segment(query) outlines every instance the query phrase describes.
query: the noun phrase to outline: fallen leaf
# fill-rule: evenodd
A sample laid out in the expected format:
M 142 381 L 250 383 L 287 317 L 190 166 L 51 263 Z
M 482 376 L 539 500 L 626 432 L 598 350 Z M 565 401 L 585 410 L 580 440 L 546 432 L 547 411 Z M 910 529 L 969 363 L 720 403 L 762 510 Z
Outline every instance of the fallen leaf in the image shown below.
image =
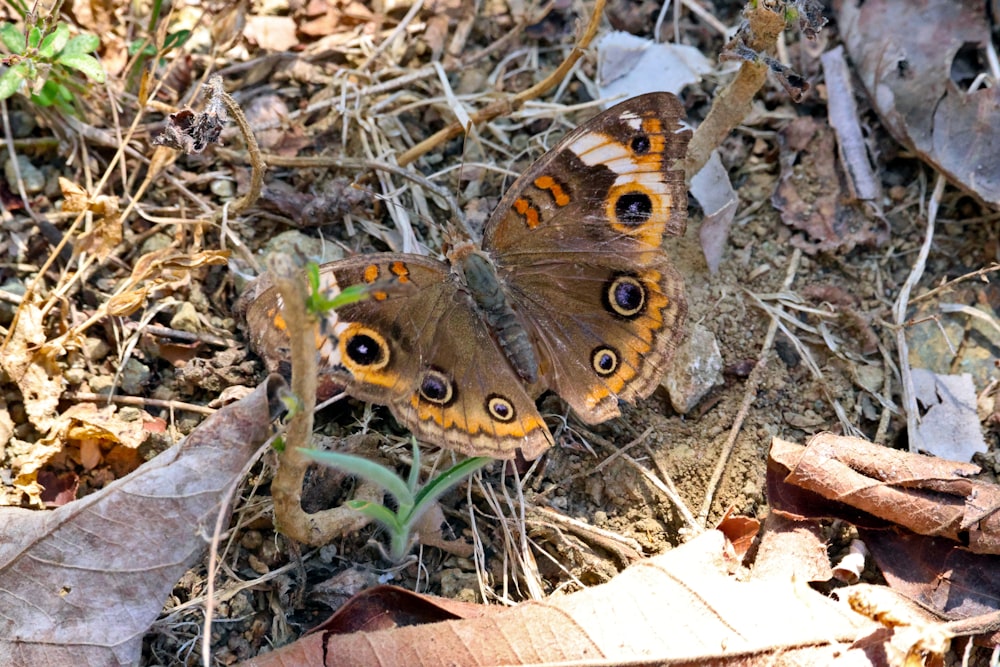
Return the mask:
M 881 224 L 878 229 L 873 228 L 871 220 L 857 207 L 843 201 L 842 189 L 836 166 L 836 152 L 833 132 L 824 122 L 806 116 L 795 119 L 779 132 L 780 159 L 781 171 L 778 185 L 772 197 L 772 204 L 780 211 L 782 220 L 787 226 L 805 233 L 805 237 L 792 236 L 791 244 L 811 254 L 818 252 L 848 251 L 857 246 L 876 246 L 888 240 L 887 230 Z
M 93 254 L 103 262 L 123 239 L 123 226 L 119 214 L 119 202 L 116 196 L 100 195 L 92 198 L 85 189 L 66 178 L 59 176 L 59 183 L 64 199 L 62 210 L 66 212 L 78 212 L 88 211 L 94 215 L 92 228 L 81 234 L 77 240 L 75 250 Z
M 1000 163 L 995 158 L 1000 138 L 1000 88 L 991 85 L 969 93 L 967 81 L 953 79 L 953 72 L 960 72 L 959 55 L 964 48 L 984 50 L 990 42 L 991 29 L 987 14 L 987 4 L 946 0 L 924 0 L 917 2 L 897 2 L 890 0 L 849 0 L 840 6 L 838 21 L 849 55 L 876 111 L 893 137 L 961 186 L 991 204 L 1000 204 Z
M 919 534 L 948 538 L 977 553 L 1000 554 L 1000 486 L 969 478 L 980 472 L 979 466 L 891 449 L 855 438 L 824 433 L 810 439 L 807 447 L 774 438 L 768 464 L 768 499 L 774 509 L 798 517 L 836 516 L 863 527 L 884 528 L 894 524 Z
M 691 178 L 691 193 L 702 207 L 704 216 L 699 232 L 701 246 L 711 273 L 717 272 L 727 245 L 730 228 L 739 204 L 739 198 L 732 186 L 728 173 L 721 161 L 718 151 L 714 150 L 705 166 Z
M 712 71 L 711 62 L 695 47 L 669 43 L 660 43 L 625 32 L 613 31 L 604 35 L 598 42 L 598 85 L 601 98 L 617 99 L 639 95 L 648 92 L 666 91 L 678 93 L 686 86 L 700 81 L 702 76 Z
M 739 581 L 730 573 L 736 564 L 722 534 L 711 530 L 686 545 L 628 568 L 609 583 L 543 602 L 525 602 L 513 608 L 485 608 L 483 616 L 347 634 L 316 632 L 290 645 L 243 663 L 241 667 L 274 667 L 293 664 L 370 666 L 475 664 L 479 666 L 585 662 L 589 664 L 609 664 L 627 661 L 680 664 L 736 664 L 752 655 L 758 662 L 781 657 L 789 665 L 879 664 L 852 645 L 858 637 L 878 629 L 878 625 L 788 577 L 783 581 Z M 366 611 L 361 625 L 384 621 L 388 609 Z M 394 598 L 384 603 L 393 610 L 400 600 Z
M 959 461 L 971 461 L 974 454 L 985 453 L 987 449 L 976 408 L 977 397 L 971 374 L 947 375 L 937 374 L 925 369 L 913 368 L 912 375 L 916 398 L 925 412 L 921 417 L 916 440 L 911 433 L 911 443 L 915 443 L 915 450 L 929 453 L 942 458 Z
M 215 413 L 181 442 L 97 493 L 45 513 L 13 508 L 0 508 L 4 537 L 0 542 L 0 657 L 0 664 L 15 667 L 42 665 L 139 665 L 143 634 L 155 620 L 177 580 L 207 549 L 202 530 L 214 523 L 221 502 L 232 485 L 238 482 L 248 459 L 269 436 L 271 416 L 281 403 L 275 397 L 284 382 L 271 375 L 252 395 Z
M 284 51 L 300 44 L 296 32 L 296 24 L 293 18 L 287 17 L 256 15 L 247 17 L 244 36 L 265 50 Z
M 33 303 L 23 302 L 20 307 L 17 323 L 0 358 L 0 366 L 17 385 L 24 403 L 24 408 L 32 425 L 41 433 L 48 433 L 55 423 L 58 403 L 66 384 L 60 367 L 56 360 L 63 352 L 62 347 L 47 342 L 41 309 Z
M 964 619 L 995 612 L 1000 609 L 1000 579 L 995 575 L 1000 569 L 1000 556 L 973 553 L 953 541 L 933 538 L 895 531 L 862 529 L 859 533 L 889 585 L 898 592 L 951 620 Z M 996 645 L 1000 640 L 1000 632 L 994 632 L 986 641 Z

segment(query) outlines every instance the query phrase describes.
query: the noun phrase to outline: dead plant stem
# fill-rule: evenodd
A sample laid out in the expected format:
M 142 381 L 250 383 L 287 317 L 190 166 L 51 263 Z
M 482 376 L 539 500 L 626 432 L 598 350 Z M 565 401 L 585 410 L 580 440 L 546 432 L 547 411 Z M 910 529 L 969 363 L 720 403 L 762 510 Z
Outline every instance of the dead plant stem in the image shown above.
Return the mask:
M 604 8 L 605 0 L 596 0 L 590 21 L 584 33 L 570 53 L 556 69 L 541 81 L 533 86 L 513 96 L 494 101 L 481 110 L 471 115 L 471 120 L 474 125 L 480 125 L 499 116 L 509 114 L 522 106 L 525 102 L 543 95 L 557 85 L 575 65 L 596 34 Z M 397 160 L 398 164 L 405 166 L 441 144 L 467 131 L 460 122 L 456 121 L 445 128 L 417 144 L 399 156 Z
M 920 420 L 914 387 L 906 337 L 906 315 L 909 305 L 909 296 L 923 274 L 933 241 L 936 218 L 946 182 L 944 175 L 938 174 L 935 186 L 928 202 L 927 219 L 927 229 L 924 240 L 912 269 L 901 289 L 893 307 L 893 317 L 896 328 L 896 338 L 902 388 L 903 406 L 907 420 L 908 442 L 910 451 L 915 452 L 921 449 L 921 438 L 919 430 Z

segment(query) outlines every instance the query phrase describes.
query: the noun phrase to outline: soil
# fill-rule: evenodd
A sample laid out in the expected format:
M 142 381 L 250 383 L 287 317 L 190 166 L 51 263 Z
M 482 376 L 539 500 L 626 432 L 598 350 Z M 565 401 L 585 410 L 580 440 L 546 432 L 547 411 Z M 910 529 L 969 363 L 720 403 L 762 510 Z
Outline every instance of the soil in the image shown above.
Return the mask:
M 575 421 L 556 396 L 540 402 L 558 443 L 531 468 L 493 464 L 468 493 L 464 484 L 443 498 L 444 538 L 480 542 L 482 560 L 426 546 L 398 567 L 383 558 L 384 534 L 373 525 L 319 549 L 302 549 L 274 530 L 268 492 L 274 457 L 258 462 L 242 490 L 217 590 L 233 594 L 217 606 L 212 638 L 214 660 L 226 665 L 295 639 L 334 612 L 351 595 L 380 581 L 458 598 L 513 602 L 529 598 L 531 576 L 545 595 L 605 582 L 630 563 L 629 553 L 646 556 L 670 549 L 690 534 L 679 510 L 639 471 L 639 465 L 671 483 L 696 517 L 708 498 L 707 526 L 731 512 L 760 518 L 766 513 L 765 480 L 767 453 L 773 437 L 804 443 L 813 433 L 848 429 L 891 446 L 905 447 L 906 423 L 899 411 L 885 414 L 887 401 L 899 406 L 898 364 L 891 308 L 923 239 L 930 169 L 900 153 L 868 110 L 863 117 L 881 143 L 880 176 L 889 195 L 885 215 L 891 234 L 880 243 L 813 254 L 796 250 L 804 233 L 791 228 L 770 202 L 780 176 L 778 131 L 794 116 L 824 116 L 822 98 L 815 88 L 801 105 L 792 105 L 776 82 L 769 82 L 752 119 L 726 140 L 721 156 L 741 199 L 718 273 L 708 271 L 698 236 L 703 213 L 692 200 L 687 234 L 667 247 L 686 282 L 690 327 L 699 326 L 714 334 L 723 358 L 723 380 L 685 416 L 674 411 L 665 391 L 659 391 L 612 422 L 589 428 Z M 67 320 L 92 311 L 143 254 L 159 242 L 189 251 L 238 244 L 232 265 L 200 268 L 156 296 L 175 300 L 151 321 L 170 328 L 182 302 L 193 304 L 203 332 L 215 334 L 225 345 L 198 344 L 192 349 L 147 337 L 131 354 L 150 371 L 129 396 L 206 405 L 228 386 L 251 386 L 263 377 L 263 365 L 247 347 L 232 310 L 244 282 L 237 276 L 271 239 L 312 214 L 326 224 L 300 229 L 293 242 L 322 238 L 327 247 L 361 253 L 400 248 L 396 205 L 404 206 L 419 239 L 432 253 L 440 252 L 448 223 L 440 205 L 415 200 L 406 180 L 383 180 L 362 169 L 283 167 L 277 159 L 266 174 L 266 197 L 228 225 L 229 238 L 191 207 L 196 199 L 216 211 L 227 195 L 213 183 L 225 180 L 242 193 L 250 177 L 237 132 L 223 132 L 225 148 L 177 158 L 167 171 L 176 180 L 157 179 L 143 196 L 144 213 L 127 218 L 126 249 L 95 281 L 66 297 Z M 301 34 L 305 55 L 275 60 L 250 47 L 256 57 L 215 63 L 253 124 L 279 119 L 263 150 L 285 157 L 341 153 L 341 117 L 328 109 L 288 118 L 288 114 L 347 90 L 329 82 L 344 67 L 358 64 L 359 46 L 334 43 L 325 51 Z M 556 141 L 565 129 L 595 112 L 584 110 L 546 119 L 515 123 L 466 142 L 458 138 L 440 146 L 417 163 L 422 174 L 454 195 L 470 221 L 478 220 L 494 205 L 511 178 Z M 918 291 L 990 265 L 997 260 L 997 223 L 973 199 L 949 188 L 942 203 L 940 226 Z M 564 51 L 546 47 L 572 43 L 576 13 L 557 8 L 517 38 L 465 69 L 453 84 L 466 93 L 485 91 L 501 60 L 521 47 L 539 50 L 538 67 L 507 70 L 503 89 L 520 91 L 557 65 Z M 145 665 L 196 665 L 202 608 L 185 604 L 204 595 L 204 562 L 179 582 L 160 619 L 146 637 Z M 370 106 L 384 97 L 367 97 L 351 121 L 380 125 L 364 139 L 381 142 L 374 153 L 401 148 L 400 135 L 418 141 L 443 125 L 441 110 L 426 99 L 439 93 L 433 77 L 424 77 L 402 94 L 415 108 L 386 118 Z M 346 399 L 320 412 L 319 431 L 335 441 L 364 431 L 379 434 L 379 452 L 405 476 L 409 459 L 408 435 L 383 408 Z M 4 289 L 29 279 L 26 263 L 42 264 L 51 251 L 11 190 L 3 191 L 6 233 L 25 240 L 22 248 L 3 241 L 9 259 L 0 269 Z M 484 7 L 472 25 L 466 53 L 491 46 L 516 24 L 506 9 Z M 779 296 L 804 307 L 786 311 L 794 322 L 826 329 L 826 337 L 797 328 L 765 345 L 771 319 L 756 299 L 775 306 Z M 400 71 L 420 69 L 440 44 L 420 31 L 391 49 Z M 161 448 L 195 427 L 202 416 L 149 404 L 142 408 L 170 424 Z M 182 106 L 181 91 L 204 72 L 205 54 L 170 70 L 177 80 L 164 94 L 166 105 Z M 93 388 L 118 365 L 114 354 L 86 359 L 71 390 Z M 521 525 L 517 503 L 545 508 L 621 537 L 618 542 L 532 514 Z M 994 308 L 998 295 L 988 284 L 972 280 L 940 298 Z M 307 501 L 318 506 L 338 502 L 348 479 L 318 472 Z M 80 183 L 84 174 L 60 152 L 41 149 L 33 159 L 52 178 L 60 174 Z M 723 40 L 699 22 L 684 17 L 679 32 L 706 54 L 719 53 Z M 703 118 L 719 82 L 712 76 L 683 95 L 693 122 Z M 76 472 L 82 488 L 98 488 L 111 480 L 105 465 L 87 471 L 69 456 L 52 473 Z M 615 26 L 645 25 L 651 6 L 615 3 L 607 12 Z M 987 367 L 999 356 L 996 343 L 972 336 L 967 325 L 955 345 L 985 347 Z M 107 319 L 85 334 L 118 350 L 114 325 Z M 573 78 L 559 100 L 567 105 L 589 101 L 588 89 Z M 791 53 L 803 72 L 816 72 L 816 59 L 792 37 Z M 739 425 L 717 489 L 708 486 L 735 424 Z M 128 188 L 116 177 L 111 189 L 134 194 L 145 171 L 132 161 Z M 34 199 L 35 209 L 48 214 L 62 194 L 48 189 Z M 862 378 L 871 370 L 889 379 L 883 401 Z M 112 151 L 94 145 L 90 169 L 104 170 Z M 345 157 L 363 156 L 369 147 L 352 135 L 342 150 Z M 734 25 L 737 5 L 716 2 L 716 17 Z M 8 101 L 20 115 L 36 112 L 22 97 Z M 995 466 L 996 432 L 989 431 L 988 469 Z M 19 405 L 17 389 L 5 383 L 7 405 Z M 520 551 L 519 530 L 528 536 L 530 559 Z M 249 587 L 245 583 L 281 568 L 283 572 Z M 49 111 L 37 117 L 41 126 L 56 124 Z M 837 26 L 829 26 L 822 39 L 835 43 Z M 581 71 L 592 77 L 595 63 L 587 58 Z M 195 194 L 192 200 L 178 194 L 178 182 Z M 494 150 L 501 137 L 511 148 Z

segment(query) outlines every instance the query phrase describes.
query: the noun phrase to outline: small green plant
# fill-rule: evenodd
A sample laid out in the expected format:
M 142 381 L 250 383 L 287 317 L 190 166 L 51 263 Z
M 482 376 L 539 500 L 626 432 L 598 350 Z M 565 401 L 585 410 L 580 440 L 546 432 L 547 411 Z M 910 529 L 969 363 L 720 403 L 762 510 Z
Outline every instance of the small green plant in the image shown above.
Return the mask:
M 315 316 L 322 316 L 329 311 L 366 299 L 369 292 L 369 285 L 353 285 L 345 288 L 335 295 L 332 299 L 327 296 L 321 288 L 320 279 L 320 269 L 317 263 L 309 262 L 306 266 L 306 275 L 308 283 L 309 292 L 307 297 L 306 306 L 307 311 Z
M 134 63 L 129 72 L 128 78 L 130 87 L 136 82 L 150 60 L 158 57 L 158 62 L 161 66 L 165 61 L 164 56 L 172 49 L 181 47 L 189 38 L 191 34 L 191 30 L 183 29 L 175 32 L 167 33 L 162 46 L 158 47 L 148 38 L 138 39 L 131 42 L 128 47 L 129 56 L 136 56 Z M 157 35 L 157 26 L 161 16 L 163 0 L 154 0 L 151 4 L 151 13 L 147 26 L 148 35 Z
M 418 489 L 419 475 L 419 447 L 413 439 L 413 462 L 408 479 L 404 480 L 391 469 L 362 457 L 336 452 L 328 452 L 301 448 L 301 452 L 316 462 L 333 467 L 380 486 L 395 499 L 396 505 L 395 511 L 381 504 L 355 500 L 346 502 L 347 506 L 377 521 L 388 529 L 390 536 L 390 558 L 398 562 L 407 554 L 412 544 L 411 536 L 418 521 L 437 499 L 468 476 L 495 460 L 487 457 L 476 457 L 465 460 L 431 479 L 423 486 Z
M 100 46 L 100 40 L 95 34 L 83 33 L 71 37 L 69 25 L 60 21 L 50 29 L 33 15 L 28 14 L 23 29 L 10 22 L 0 25 L 0 41 L 10 54 L 0 60 L 6 67 L 0 74 L 0 99 L 6 99 L 26 86 L 33 102 L 42 106 L 55 106 L 66 112 L 73 113 L 74 91 L 83 89 L 75 80 L 74 72 L 79 72 L 98 83 L 104 83 L 106 75 L 98 59 L 91 54 Z

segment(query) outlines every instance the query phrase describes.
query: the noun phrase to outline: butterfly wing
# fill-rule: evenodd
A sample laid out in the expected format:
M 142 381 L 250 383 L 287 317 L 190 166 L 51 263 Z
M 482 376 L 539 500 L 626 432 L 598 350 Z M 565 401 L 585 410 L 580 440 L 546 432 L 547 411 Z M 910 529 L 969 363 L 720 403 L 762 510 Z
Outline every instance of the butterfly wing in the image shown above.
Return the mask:
M 670 168 L 685 152 L 690 133 L 679 128 L 684 109 L 672 94 L 655 93 L 632 98 L 598 115 L 567 136 L 514 183 L 486 225 L 483 247 L 495 260 L 511 304 L 518 313 L 538 349 L 540 369 L 547 385 L 563 397 L 585 422 L 595 423 L 619 415 L 618 400 L 633 402 L 652 393 L 681 336 L 686 307 L 682 280 L 661 245 L 665 235 L 683 235 L 686 218 L 686 191 L 683 172 Z
M 533 458 L 552 445 L 552 437 L 534 406 L 534 399 L 514 372 L 476 311 L 468 293 L 457 288 L 446 264 L 423 256 L 387 253 L 350 258 L 321 267 L 321 286 L 331 298 L 350 285 L 369 285 L 369 298 L 329 313 L 316 337 L 321 371 L 335 378 L 356 398 L 387 405 L 399 421 L 409 428 L 419 439 L 468 454 L 511 459 L 519 447 L 527 458 Z M 256 297 L 246 315 L 251 339 L 256 349 L 279 350 L 288 344 L 281 313 L 280 298 L 273 288 Z

